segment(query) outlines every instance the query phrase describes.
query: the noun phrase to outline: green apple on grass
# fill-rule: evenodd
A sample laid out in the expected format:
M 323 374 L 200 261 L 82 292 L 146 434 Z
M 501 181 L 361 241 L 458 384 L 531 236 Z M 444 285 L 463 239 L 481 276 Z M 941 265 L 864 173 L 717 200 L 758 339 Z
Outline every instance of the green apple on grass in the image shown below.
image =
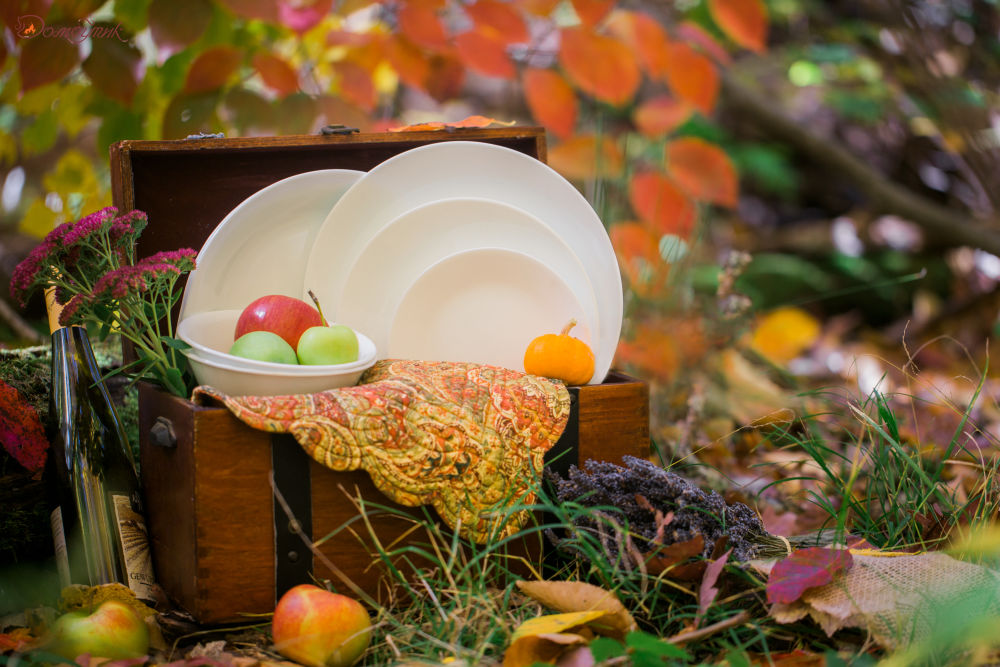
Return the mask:
M 259 330 L 247 333 L 238 338 L 230 348 L 229 353 L 235 356 L 261 361 L 286 364 L 298 364 L 295 350 L 279 335 L 271 331 Z
M 350 363 L 357 360 L 359 355 L 357 337 L 354 331 L 349 327 L 337 324 L 328 326 L 316 296 L 310 290 L 309 294 L 315 303 L 322 319 L 323 325 L 310 327 L 303 332 L 298 342 L 296 352 L 299 363 L 303 365 L 324 365 Z

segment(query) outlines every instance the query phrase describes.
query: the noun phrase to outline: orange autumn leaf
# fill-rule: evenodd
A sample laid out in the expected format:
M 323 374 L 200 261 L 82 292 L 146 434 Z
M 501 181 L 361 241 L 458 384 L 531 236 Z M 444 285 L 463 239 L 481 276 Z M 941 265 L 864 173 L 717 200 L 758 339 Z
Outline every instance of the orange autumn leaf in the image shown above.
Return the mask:
M 252 60 L 253 66 L 266 86 L 282 96 L 290 94 L 298 90 L 298 76 L 295 69 L 284 60 L 269 53 L 256 53 Z
M 373 42 L 374 35 L 371 33 L 361 33 L 344 30 L 331 30 L 326 37 L 326 42 L 327 46 L 342 46 L 356 48 L 366 46 Z
M 465 11 L 477 28 L 484 31 L 491 30 L 507 44 L 524 43 L 530 41 L 530 34 L 522 16 L 511 3 L 498 0 L 479 0 L 473 4 L 465 6 Z
M 652 225 L 653 229 L 661 235 L 673 234 L 684 239 L 689 237 L 694 227 L 696 212 L 694 203 L 665 175 L 655 172 L 648 171 L 635 174 L 630 182 L 629 197 L 633 209 L 641 219 Z
M 222 87 L 235 72 L 242 59 L 242 52 L 232 46 L 215 46 L 205 50 L 195 59 L 187 73 L 184 86 L 184 94 L 194 94 L 208 92 Z
M 768 28 L 768 12 L 763 0 L 708 0 L 708 7 L 711 15 L 716 24 L 738 45 L 759 53 L 765 51 Z
M 663 27 L 651 16 L 640 12 L 619 10 L 612 14 L 608 22 L 608 30 L 631 49 L 641 66 L 651 78 L 660 78 L 666 75 L 669 54 L 667 48 L 670 41 Z
M 634 56 L 625 44 L 618 40 L 583 28 L 569 28 L 561 31 L 559 62 L 572 82 L 584 92 L 600 100 L 621 107 L 632 99 L 640 83 L 640 72 Z
M 622 222 L 610 226 L 609 235 L 621 270 L 633 290 L 641 296 L 650 296 L 646 287 L 661 281 L 670 267 L 660 260 L 657 237 L 646 225 L 636 222 Z
M 571 3 L 582 24 L 587 27 L 594 27 L 604 19 L 614 6 L 617 0 L 572 0 Z
M 493 125 L 508 126 L 514 125 L 516 121 L 501 121 L 480 115 L 473 115 L 461 120 L 452 122 L 430 122 L 389 128 L 389 131 L 396 132 L 417 131 L 470 128 L 477 129 L 486 128 Z
M 727 50 L 720 44 L 718 40 L 703 27 L 691 20 L 686 20 L 676 27 L 676 35 L 683 41 L 693 46 L 718 64 L 727 65 L 732 64 L 732 59 Z
M 693 49 L 690 45 L 683 43 L 674 43 L 668 46 L 669 56 L 666 79 L 671 88 L 678 97 L 686 101 L 705 114 L 711 113 L 716 103 L 719 85 L 719 75 L 715 66 L 707 57 Z
M 338 78 L 338 86 L 341 96 L 349 102 L 362 109 L 369 112 L 374 108 L 376 101 L 376 90 L 370 73 L 360 65 L 352 62 L 340 62 L 333 66 Z
M 785 307 L 774 310 L 760 318 L 751 338 L 751 348 L 776 364 L 785 364 L 797 357 L 814 343 L 820 332 L 820 323 L 811 315 L 802 309 L 793 307 Z
M 668 134 L 676 129 L 689 119 L 693 111 L 692 107 L 685 102 L 667 95 L 661 95 L 648 100 L 637 107 L 633 113 L 633 121 L 640 132 L 649 137 L 656 137 Z
M 506 42 L 498 37 L 494 31 L 487 32 L 476 29 L 459 34 L 455 38 L 455 43 L 458 55 L 468 68 L 482 75 L 507 79 L 513 79 L 517 72 L 506 51 Z
M 624 165 L 624 156 L 612 137 L 604 136 L 599 139 L 593 134 L 575 136 L 549 149 L 548 154 L 548 164 L 566 178 L 572 180 L 583 180 L 620 173 Z
M 387 58 L 401 80 L 406 84 L 414 88 L 424 90 L 430 73 L 430 62 L 428 57 L 410 41 L 404 37 L 396 35 L 389 39 L 385 45 Z
M 561 0 L 514 0 L 515 4 L 522 8 L 526 12 L 535 16 L 544 17 L 549 17 L 552 13 L 561 2 Z
M 734 208 L 738 202 L 738 177 L 736 169 L 727 154 L 718 146 L 696 137 L 683 137 L 670 142 L 665 149 L 667 170 L 673 179 L 695 199 Z
M 426 85 L 426 91 L 434 100 L 441 102 L 458 97 L 462 90 L 465 79 L 465 67 L 459 59 L 451 55 L 438 54 L 431 57 L 429 63 L 430 69 Z
M 445 51 L 448 47 L 448 41 L 443 24 L 433 8 L 420 4 L 407 3 L 399 9 L 397 16 L 400 32 L 416 45 L 434 51 Z
M 615 357 L 615 364 L 629 364 L 641 370 L 644 377 L 650 376 L 660 380 L 672 380 L 680 367 L 680 356 L 674 340 L 661 324 L 652 324 L 642 323 L 637 326 L 633 335 L 628 339 L 623 339 L 619 342 Z
M 544 126 L 559 138 L 566 139 L 572 136 L 575 128 L 577 116 L 577 98 L 571 87 L 559 73 L 548 69 L 527 69 L 522 76 L 526 100 L 535 121 Z

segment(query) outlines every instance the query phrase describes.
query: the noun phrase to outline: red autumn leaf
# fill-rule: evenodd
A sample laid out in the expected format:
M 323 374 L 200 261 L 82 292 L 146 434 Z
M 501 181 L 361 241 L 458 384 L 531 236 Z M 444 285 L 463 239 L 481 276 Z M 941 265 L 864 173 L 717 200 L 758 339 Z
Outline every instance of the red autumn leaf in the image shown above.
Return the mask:
M 566 139 L 573 135 L 577 118 L 577 101 L 575 93 L 563 77 L 557 72 L 547 69 L 526 69 L 523 75 L 523 82 L 526 101 L 535 121 L 547 128 L 559 138 Z
M 430 70 L 427 77 L 426 90 L 429 95 L 439 103 L 457 97 L 461 92 L 465 77 L 465 69 L 461 61 L 452 56 L 436 55 L 430 59 Z
M 60 80 L 74 69 L 79 61 L 79 46 L 64 39 L 47 39 L 43 37 L 36 37 L 22 43 L 19 63 L 22 91 L 27 91 L 40 86 Z
M 662 78 L 666 73 L 669 54 L 667 48 L 670 41 L 663 27 L 653 18 L 645 13 L 624 10 L 614 12 L 607 23 L 609 31 L 629 47 L 635 55 L 640 65 L 651 78 Z
M 634 57 L 626 45 L 616 39 L 581 28 L 569 28 L 561 31 L 559 62 L 572 82 L 584 92 L 602 101 L 619 106 L 623 105 L 632 99 L 640 83 L 640 73 Z
M 624 166 L 624 156 L 612 137 L 605 135 L 600 138 L 592 134 L 574 136 L 549 149 L 548 156 L 548 164 L 566 178 L 572 180 L 586 180 L 603 176 L 619 174 Z
M 0 634 L 0 654 L 5 654 L 11 651 L 21 651 L 28 650 L 31 645 L 36 639 L 28 628 L 20 627 L 5 633 Z
M 675 30 L 677 37 L 691 45 L 717 63 L 723 65 L 731 65 L 732 59 L 727 50 L 720 44 L 718 40 L 703 27 L 691 20 L 685 20 L 678 25 Z
M 571 0 L 574 9 L 582 24 L 586 27 L 594 27 L 604 19 L 615 5 L 618 0 Z
M 705 570 L 699 590 L 699 605 L 697 615 L 699 621 L 705 614 L 718 595 L 719 590 L 716 586 L 717 581 L 725 566 L 733 549 L 729 549 L 721 556 L 710 563 Z
M 854 563 L 849 550 L 818 547 L 811 547 L 794 551 L 791 555 L 775 564 L 770 573 L 766 588 L 768 602 L 775 603 L 789 604 L 798 600 L 806 590 L 832 582 L 838 573 L 848 570 Z
M 560 4 L 561 0 L 514 0 L 516 4 L 522 8 L 526 12 L 535 16 L 546 17 L 550 16 L 557 6 Z
M 667 170 L 673 180 L 695 199 L 735 208 L 738 202 L 738 177 L 735 167 L 726 153 L 718 146 L 696 137 L 683 137 L 668 143 L 665 150 Z
M 630 182 L 629 197 L 633 210 L 659 234 L 674 234 L 682 238 L 689 238 L 694 226 L 696 213 L 695 204 L 666 175 L 648 171 L 635 174 Z
M 684 562 L 701 554 L 704 548 L 704 539 L 702 535 L 698 535 L 684 542 L 677 542 L 659 548 L 646 561 L 647 572 L 655 576 L 666 572 L 668 578 L 679 580 L 690 580 L 702 576 L 706 566 L 704 561 L 689 563 Z
M 408 0 L 409 4 L 422 7 L 436 11 L 444 8 L 447 4 L 447 0 Z
M 261 19 L 267 22 L 273 23 L 278 21 L 278 0 L 218 0 L 219 4 L 224 6 L 236 15 L 248 19 Z
M 205 50 L 195 59 L 187 73 L 183 90 L 187 94 L 197 94 L 211 91 L 222 87 L 234 73 L 239 65 L 242 58 L 241 50 L 228 46 L 216 46 Z
M 129 43 L 110 38 L 110 39 L 91 39 L 91 52 L 82 65 L 83 70 L 97 89 L 109 98 L 119 101 L 126 106 L 130 105 L 144 71 L 141 52 Z M 97 24 L 102 27 L 114 28 L 108 24 Z
M 3 21 L 18 38 L 23 38 L 21 31 L 29 25 L 23 21 L 21 17 L 39 17 L 44 19 L 48 14 L 53 0 L 5 0 L 0 3 L 0 15 Z
M 407 3 L 400 8 L 397 16 L 400 32 L 416 45 L 434 51 L 446 51 L 448 47 L 448 39 L 444 27 L 435 11 L 429 7 Z
M 44 468 L 49 443 L 46 438 L 44 428 L 34 407 L 25 401 L 14 387 L 0 380 L 0 441 L 9 455 L 30 473 L 38 473 Z
M 708 58 L 684 43 L 674 43 L 668 46 L 669 56 L 666 78 L 667 82 L 676 95 L 706 114 L 710 114 L 716 103 L 719 85 L 719 75 L 715 66 Z
M 498 37 L 492 31 L 486 32 L 475 29 L 460 34 L 455 37 L 455 43 L 458 55 L 468 68 L 482 75 L 507 79 L 512 79 L 516 75 L 516 71 L 506 51 L 506 42 Z
M 431 68 L 429 58 L 412 43 L 404 37 L 395 35 L 385 43 L 386 54 L 390 63 L 401 80 L 408 85 L 425 91 Z
M 278 16 L 280 22 L 300 34 L 304 33 L 321 22 L 324 17 L 330 12 L 333 0 L 278 0 Z
M 763 0 L 708 0 L 708 7 L 714 22 L 737 44 L 756 52 L 762 52 L 766 50 L 766 43 L 768 27 L 767 22 L 768 18 L 767 9 Z
M 374 108 L 376 101 L 376 90 L 370 73 L 358 64 L 351 62 L 341 62 L 333 66 L 338 78 L 338 85 L 341 96 L 354 105 L 369 112 Z
M 507 44 L 524 43 L 530 41 L 530 34 L 522 16 L 511 3 L 498 0 L 480 0 L 463 8 L 479 30 L 491 30 Z
M 153 0 L 149 7 L 148 14 L 149 27 L 153 40 L 157 47 L 157 56 L 161 62 L 193 43 L 205 32 L 212 18 L 212 8 L 209 0 Z
M 269 53 L 259 52 L 253 56 L 252 64 L 266 86 L 283 96 L 293 93 L 299 89 L 298 76 L 293 67 L 281 58 Z
M 639 105 L 633 113 L 633 121 L 640 132 L 649 137 L 658 137 L 672 132 L 688 120 L 693 112 L 692 107 L 687 103 L 667 95 L 661 95 L 653 98 Z

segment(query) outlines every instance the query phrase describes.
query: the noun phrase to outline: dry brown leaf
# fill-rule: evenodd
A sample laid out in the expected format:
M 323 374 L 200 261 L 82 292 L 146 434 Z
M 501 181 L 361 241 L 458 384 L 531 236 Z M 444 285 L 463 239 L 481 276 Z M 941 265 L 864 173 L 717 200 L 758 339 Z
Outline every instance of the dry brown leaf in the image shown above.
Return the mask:
M 518 581 L 517 585 L 521 592 L 531 597 L 545 606 L 560 612 L 602 611 L 607 613 L 598 623 L 590 623 L 594 630 L 601 634 L 621 639 L 629 632 L 637 629 L 636 623 L 631 615 L 614 594 L 599 587 L 584 582 L 564 581 Z
M 646 560 L 647 571 L 654 576 L 668 571 L 668 578 L 686 581 L 698 579 L 703 575 L 706 566 L 705 562 L 699 562 L 681 565 L 682 562 L 701 554 L 704 548 L 704 537 L 700 534 L 684 542 L 678 542 L 657 549 L 653 556 Z
M 600 610 L 592 610 L 541 616 L 524 622 L 516 628 L 512 636 L 511 643 L 504 655 L 503 667 L 527 667 L 538 662 L 553 664 L 561 656 L 579 646 L 586 645 L 593 636 L 589 629 L 588 624 L 601 621 L 611 613 Z

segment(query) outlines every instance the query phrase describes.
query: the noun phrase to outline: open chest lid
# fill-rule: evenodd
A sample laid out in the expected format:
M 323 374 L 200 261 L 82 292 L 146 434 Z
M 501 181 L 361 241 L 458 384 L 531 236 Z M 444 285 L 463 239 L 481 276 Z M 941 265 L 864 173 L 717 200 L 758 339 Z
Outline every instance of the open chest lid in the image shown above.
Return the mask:
M 350 169 L 366 171 L 401 152 L 430 143 L 455 140 L 488 142 L 515 150 L 544 161 L 546 157 L 545 133 L 541 127 L 470 129 L 389 133 L 367 133 L 235 138 L 196 138 L 181 140 L 124 140 L 111 145 L 110 156 L 113 203 L 121 211 L 137 209 L 147 212 L 150 222 L 140 239 L 136 254 L 141 258 L 159 251 L 187 247 L 198 249 L 227 214 L 242 201 L 264 187 L 295 174 L 322 169 Z

